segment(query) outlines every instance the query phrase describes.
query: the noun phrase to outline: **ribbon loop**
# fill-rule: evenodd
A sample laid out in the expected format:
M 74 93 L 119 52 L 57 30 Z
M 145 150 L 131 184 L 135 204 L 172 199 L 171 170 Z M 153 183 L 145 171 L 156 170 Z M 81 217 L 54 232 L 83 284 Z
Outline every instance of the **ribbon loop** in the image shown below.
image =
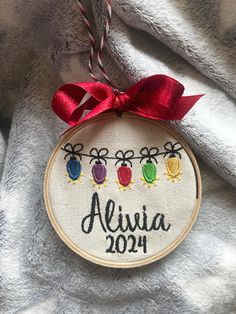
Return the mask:
M 107 111 L 131 112 L 146 118 L 158 120 L 181 120 L 192 107 L 203 95 L 183 96 L 184 87 L 181 83 L 174 79 L 165 75 L 154 75 L 141 80 L 132 86 L 123 93 L 115 94 L 111 87 L 105 84 L 98 82 L 83 82 L 71 84 L 67 84 L 58 89 L 53 98 L 52 103 L 52 107 L 55 113 L 65 122 L 73 126 Z M 87 100 L 83 102 L 84 97 L 87 92 L 91 97 Z M 85 110 L 91 110 L 88 114 L 83 117 Z

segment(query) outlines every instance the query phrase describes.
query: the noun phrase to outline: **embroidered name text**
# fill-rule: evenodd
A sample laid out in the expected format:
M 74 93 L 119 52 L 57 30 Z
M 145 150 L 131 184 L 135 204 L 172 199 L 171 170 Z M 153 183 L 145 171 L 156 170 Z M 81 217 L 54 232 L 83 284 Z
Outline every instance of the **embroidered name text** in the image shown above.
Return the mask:
M 132 215 L 128 214 L 123 214 L 121 206 L 116 207 L 114 200 L 109 199 L 106 204 L 105 211 L 101 211 L 99 197 L 97 192 L 95 192 L 92 197 L 90 213 L 83 218 L 81 227 L 83 232 L 89 234 L 93 229 L 94 225 L 96 221 L 100 224 L 104 232 L 109 232 L 114 233 L 118 231 L 123 232 L 129 231 L 132 232 L 139 230 L 147 231 L 148 232 L 153 230 L 156 231 L 161 230 L 167 232 L 172 224 L 166 222 L 164 214 L 158 213 L 154 214 L 152 217 L 148 217 L 147 210 L 144 204 L 141 212 L 134 212 Z M 118 214 L 114 213 L 118 210 Z

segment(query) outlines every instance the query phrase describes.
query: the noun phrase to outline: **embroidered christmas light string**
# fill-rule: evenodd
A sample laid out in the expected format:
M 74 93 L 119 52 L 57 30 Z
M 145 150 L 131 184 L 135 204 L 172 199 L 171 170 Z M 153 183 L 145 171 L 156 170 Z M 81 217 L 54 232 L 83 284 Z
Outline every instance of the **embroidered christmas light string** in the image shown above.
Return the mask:
M 114 156 L 109 155 L 109 149 L 104 147 L 99 149 L 95 147 L 90 150 L 88 154 L 83 152 L 84 146 L 81 142 L 73 145 L 71 143 L 67 143 L 60 149 L 67 153 L 64 157 L 65 160 L 68 156 L 72 156 L 73 158 L 78 157 L 81 161 L 83 157 L 90 158 L 90 165 L 94 160 L 100 163 L 103 161 L 106 165 L 108 160 L 112 160 L 116 161 L 115 165 L 120 162 L 124 163 L 128 163 L 132 166 L 131 160 L 140 160 L 140 164 L 144 159 L 150 161 L 153 159 L 157 163 L 156 157 L 163 155 L 164 158 L 168 155 L 172 157 L 176 155 L 181 159 L 181 155 L 179 151 L 183 149 L 182 145 L 179 142 L 173 143 L 169 141 L 164 144 L 164 151 L 160 152 L 157 147 L 152 147 L 150 148 L 146 147 L 142 147 L 139 152 L 139 155 L 135 155 L 134 151 L 131 149 L 124 151 L 120 149 L 116 152 Z
M 142 79 L 138 82 L 123 92 L 118 90 L 111 81 L 106 72 L 102 62 L 102 53 L 108 34 L 111 22 L 111 0 L 107 0 L 107 15 L 105 23 L 105 27 L 98 50 L 96 52 L 96 43 L 93 32 L 84 8 L 80 0 L 76 0 L 87 28 L 91 46 L 88 67 L 89 72 L 92 78 L 96 82 L 82 82 L 67 84 L 59 88 L 55 94 L 52 101 L 52 107 L 54 111 L 60 118 L 71 126 L 74 126 L 108 111 L 114 111 L 118 113 L 126 112 L 130 112 L 143 117 L 156 120 L 181 120 L 192 107 L 203 95 L 183 96 L 184 86 L 176 80 L 166 75 L 155 75 Z M 96 53 L 99 67 L 107 83 L 107 84 L 99 82 L 93 71 L 93 62 Z M 81 104 L 87 92 L 91 96 L 88 100 Z M 91 111 L 84 116 L 84 112 L 89 110 Z
M 81 162 L 83 158 L 90 158 L 89 164 L 93 164 L 91 171 L 94 178 L 90 180 L 93 186 L 101 187 L 101 185 L 106 186 L 107 176 L 107 170 L 106 166 L 108 160 L 115 162 L 115 166 L 120 165 L 117 170 L 118 178 L 116 182 L 119 183 L 119 189 L 126 189 L 126 187 L 130 188 L 130 184 L 134 182 L 132 179 L 132 171 L 129 167 L 133 166 L 132 161 L 137 160 L 141 163 L 145 162 L 142 167 L 142 171 L 143 177 L 141 177 L 142 183 L 150 188 L 152 185 L 156 186 L 156 181 L 160 178 L 157 174 L 157 169 L 155 164 L 158 164 L 157 157 L 161 155 L 168 158 L 165 162 L 166 166 L 166 170 L 165 174 L 168 180 L 175 182 L 176 180 L 180 180 L 182 172 L 181 169 L 181 164 L 179 158 L 181 159 L 181 154 L 180 152 L 183 148 L 179 142 L 173 144 L 170 140 L 164 144 L 164 151 L 160 151 L 158 147 L 143 147 L 139 150 L 139 154 L 135 154 L 134 150 L 130 149 L 124 151 L 120 149 L 115 152 L 114 155 L 109 154 L 109 149 L 105 147 L 99 149 L 95 147 L 90 149 L 89 153 L 83 152 L 84 146 L 82 143 L 77 143 L 73 145 L 68 142 L 61 149 L 66 153 L 64 157 L 65 161 L 69 157 L 66 165 L 67 173 L 64 175 L 68 176 L 68 183 L 76 184 L 76 181 L 81 182 L 80 177 L 86 175 L 81 173 L 82 166 Z

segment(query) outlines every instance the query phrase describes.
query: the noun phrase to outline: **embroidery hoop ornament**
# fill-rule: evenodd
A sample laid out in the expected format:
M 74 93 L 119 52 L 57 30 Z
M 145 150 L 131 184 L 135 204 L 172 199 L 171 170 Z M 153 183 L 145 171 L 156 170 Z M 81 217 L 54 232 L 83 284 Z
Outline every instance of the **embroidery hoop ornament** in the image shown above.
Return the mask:
M 92 124 L 96 123 L 96 121 L 104 121 L 112 119 L 117 119 L 116 114 L 112 113 L 105 114 L 85 122 L 75 127 L 70 129 L 60 141 L 52 154 L 48 164 L 45 176 L 44 189 L 44 195 L 48 216 L 55 230 L 64 243 L 80 256 L 94 263 L 104 266 L 115 268 L 130 268 L 143 266 L 158 260 L 173 251 L 184 239 L 190 231 L 198 215 L 201 201 L 201 179 L 199 169 L 195 158 L 189 147 L 187 145 L 179 136 L 177 137 L 163 122 L 155 121 L 147 121 L 150 123 L 159 127 L 174 136 L 177 141 L 180 141 L 185 151 L 188 155 L 192 163 L 196 177 L 196 196 L 195 205 L 189 220 L 186 226 L 176 240 L 164 250 L 153 256 L 146 258 L 144 257 L 142 260 L 130 262 L 125 262 L 111 261 L 104 259 L 98 258 L 82 249 L 69 238 L 65 233 L 62 227 L 58 223 L 51 204 L 49 193 L 49 187 L 51 172 L 56 156 L 66 142 L 70 139 L 72 135 Z M 140 117 L 127 113 L 124 113 L 123 118 L 143 120 L 144 121 L 147 119 Z M 161 175 L 164 181 L 164 173 Z M 169 182 L 170 186 L 171 185 L 176 183 Z M 79 194 L 79 189 L 77 191 Z M 165 179 L 168 182 L 166 178 Z
M 163 122 L 158 122 L 150 119 L 150 123 L 159 125 L 159 127 L 165 130 L 178 140 L 184 148 L 192 163 L 195 172 L 197 189 L 196 200 L 192 215 L 187 226 L 178 238 L 162 252 L 139 261 L 125 262 L 117 262 L 105 260 L 92 255 L 81 249 L 68 238 L 58 224 L 50 204 L 50 200 L 48 192 L 48 188 L 50 173 L 55 157 L 60 149 L 71 135 L 97 121 L 107 119 L 116 116 L 114 113 L 107 113 L 107 110 L 96 113 L 93 117 L 92 113 L 100 106 L 92 100 L 93 106 L 88 102 L 80 106 L 80 110 L 75 109 L 75 103 L 78 103 L 78 96 L 76 96 L 75 91 L 78 87 L 87 91 L 84 83 L 66 85 L 66 89 L 60 88 L 54 97 L 54 103 L 53 107 L 59 117 L 71 125 L 76 125 L 66 133 L 55 149 L 49 161 L 45 175 L 44 192 L 45 202 L 49 218 L 54 228 L 62 240 L 74 251 L 86 259 L 91 261 L 100 265 L 118 268 L 126 268 L 142 266 L 157 260 L 166 255 L 178 246 L 189 232 L 196 219 L 200 207 L 201 197 L 201 181 L 199 169 L 196 161 L 190 149 L 187 145 L 181 138 L 177 136 L 165 126 Z M 170 157 L 166 160 L 167 178 L 173 175 L 177 180 L 182 171 L 178 166 L 178 161 L 173 152 L 173 146 L 165 154 Z M 158 179 L 155 164 L 151 165 L 150 155 L 147 161 L 148 166 L 143 165 L 143 177 L 149 185 Z M 117 99 L 125 99 L 126 95 L 122 94 L 116 90 L 105 73 L 104 77 L 111 86 L 110 90 L 114 92 L 114 98 L 108 100 L 111 104 L 113 100 L 113 109 L 119 108 L 120 111 L 127 109 L 123 101 L 117 107 Z M 101 45 L 98 56 L 98 62 L 101 70 L 105 72 L 100 59 L 101 53 L 109 27 L 106 28 Z M 136 119 L 147 120 L 141 113 L 140 116 L 134 115 L 132 110 L 126 110 L 131 112 L 121 115 L 124 117 L 130 117 Z M 72 86 L 74 99 L 70 105 L 71 112 L 68 111 L 68 100 L 71 95 L 67 94 L 69 85 L 69 91 Z M 108 18 L 105 26 L 111 23 L 109 18 L 111 13 L 110 8 L 111 1 L 108 1 Z M 83 119 L 81 118 L 83 111 L 88 108 L 93 110 Z M 61 101 L 59 101 L 60 109 L 55 109 L 55 101 L 58 105 L 58 95 Z M 95 46 L 91 44 L 91 56 L 94 51 Z M 92 59 L 90 57 L 89 70 L 92 69 Z M 194 103 L 202 96 L 200 95 L 195 96 Z M 64 110 L 70 113 L 66 117 L 64 114 Z M 104 87 L 103 83 L 98 83 L 99 87 Z M 85 13 L 81 11 L 85 20 L 86 18 Z M 116 98 L 117 95 L 121 95 L 121 97 Z M 69 118 L 74 115 L 72 120 Z M 87 83 L 91 85 L 96 83 Z M 79 98 L 82 99 L 81 94 L 80 94 Z M 171 169 L 175 169 L 173 172 Z

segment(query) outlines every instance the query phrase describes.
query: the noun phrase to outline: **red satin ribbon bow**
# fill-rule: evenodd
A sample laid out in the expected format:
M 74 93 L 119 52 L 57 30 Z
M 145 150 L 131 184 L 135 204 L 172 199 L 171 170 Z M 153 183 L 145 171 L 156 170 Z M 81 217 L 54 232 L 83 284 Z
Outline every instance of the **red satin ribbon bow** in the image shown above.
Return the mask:
M 110 86 L 99 82 L 84 82 L 67 84 L 58 89 L 53 98 L 52 107 L 55 113 L 64 121 L 70 125 L 73 126 L 107 111 L 130 112 L 141 116 L 147 118 L 158 120 L 181 120 L 192 107 L 199 99 L 203 95 L 183 96 L 184 87 L 181 83 L 174 79 L 165 75 L 154 75 L 141 80 L 129 88 L 123 93 L 117 95 Z M 81 102 L 86 93 L 90 94 L 90 98 L 81 105 Z M 92 110 L 83 117 L 85 110 Z

